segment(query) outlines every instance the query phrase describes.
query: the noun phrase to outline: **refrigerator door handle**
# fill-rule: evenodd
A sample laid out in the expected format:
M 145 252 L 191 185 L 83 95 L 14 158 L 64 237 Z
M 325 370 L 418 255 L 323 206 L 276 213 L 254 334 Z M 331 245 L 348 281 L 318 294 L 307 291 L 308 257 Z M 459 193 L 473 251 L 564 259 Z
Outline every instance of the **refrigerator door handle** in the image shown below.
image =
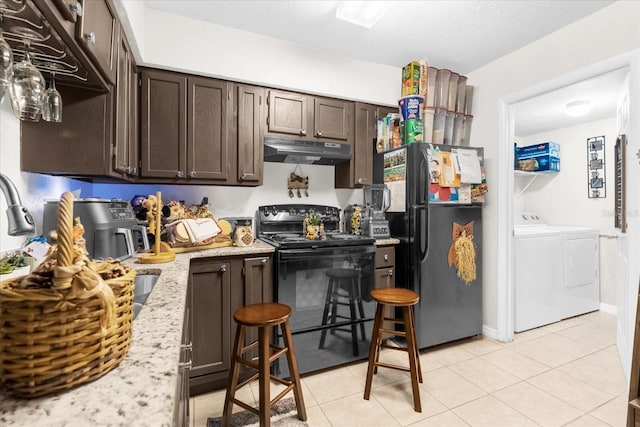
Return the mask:
M 421 205 L 415 205 L 413 206 L 415 222 L 415 228 L 416 226 L 415 234 L 419 240 L 419 256 L 421 265 L 426 259 L 428 254 L 429 242 L 427 207 L 425 203 Z
M 417 187 L 418 185 L 418 192 L 421 199 L 417 202 L 420 204 L 427 204 L 428 200 L 428 190 L 430 179 L 428 167 L 429 163 L 427 153 L 425 150 L 420 150 L 421 158 L 420 157 L 419 169 L 420 175 L 422 175 L 422 171 L 425 171 L 424 176 L 419 176 Z M 423 182 L 426 187 L 421 189 Z

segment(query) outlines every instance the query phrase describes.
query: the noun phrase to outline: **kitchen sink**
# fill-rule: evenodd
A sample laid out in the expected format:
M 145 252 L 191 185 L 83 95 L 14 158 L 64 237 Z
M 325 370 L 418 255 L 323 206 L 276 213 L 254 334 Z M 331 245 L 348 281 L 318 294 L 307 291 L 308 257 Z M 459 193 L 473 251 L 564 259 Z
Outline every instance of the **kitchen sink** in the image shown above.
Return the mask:
M 134 299 L 134 309 L 133 318 L 135 319 L 151 293 L 160 275 L 160 270 L 145 270 L 138 272 L 135 278 Z

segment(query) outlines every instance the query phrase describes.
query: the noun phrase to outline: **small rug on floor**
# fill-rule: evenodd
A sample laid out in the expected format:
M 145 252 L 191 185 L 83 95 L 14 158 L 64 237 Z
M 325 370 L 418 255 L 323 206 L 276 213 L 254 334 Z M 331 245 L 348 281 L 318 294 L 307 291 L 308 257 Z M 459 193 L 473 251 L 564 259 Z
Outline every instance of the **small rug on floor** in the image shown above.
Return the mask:
M 305 427 L 309 425 L 304 421 L 299 420 L 295 400 L 292 396 L 278 402 L 271 410 L 271 425 L 274 427 Z M 247 411 L 232 413 L 230 427 L 259 427 L 259 420 L 258 416 L 251 412 Z M 221 427 L 221 417 L 215 418 L 208 418 L 207 423 L 207 427 Z

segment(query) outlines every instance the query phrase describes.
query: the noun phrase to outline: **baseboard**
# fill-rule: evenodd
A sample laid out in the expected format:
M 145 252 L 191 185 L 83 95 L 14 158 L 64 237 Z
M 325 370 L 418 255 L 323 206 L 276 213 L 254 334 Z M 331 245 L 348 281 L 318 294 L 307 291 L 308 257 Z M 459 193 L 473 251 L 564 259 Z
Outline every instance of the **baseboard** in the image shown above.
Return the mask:
M 483 324 L 482 328 L 482 332 L 483 336 L 497 340 L 498 334 L 496 329 Z
M 600 302 L 600 306 L 599 310 L 606 313 L 614 315 L 617 315 L 617 306 L 609 304 L 601 303 Z

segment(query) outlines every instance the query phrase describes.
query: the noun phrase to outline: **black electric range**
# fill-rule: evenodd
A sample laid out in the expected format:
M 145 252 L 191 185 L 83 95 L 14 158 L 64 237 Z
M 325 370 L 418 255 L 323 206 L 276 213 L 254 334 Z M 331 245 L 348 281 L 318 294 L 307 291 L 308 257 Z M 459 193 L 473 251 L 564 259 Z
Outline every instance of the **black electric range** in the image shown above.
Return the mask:
M 302 204 L 285 204 L 279 205 L 260 206 L 256 214 L 257 237 L 279 249 L 293 249 L 369 245 L 375 242 L 374 238 L 367 236 L 347 234 L 340 231 L 340 209 L 336 207 L 320 205 Z M 304 219 L 307 214 L 315 214 L 320 218 L 324 226 L 325 236 L 319 239 L 307 239 L 304 234 Z

